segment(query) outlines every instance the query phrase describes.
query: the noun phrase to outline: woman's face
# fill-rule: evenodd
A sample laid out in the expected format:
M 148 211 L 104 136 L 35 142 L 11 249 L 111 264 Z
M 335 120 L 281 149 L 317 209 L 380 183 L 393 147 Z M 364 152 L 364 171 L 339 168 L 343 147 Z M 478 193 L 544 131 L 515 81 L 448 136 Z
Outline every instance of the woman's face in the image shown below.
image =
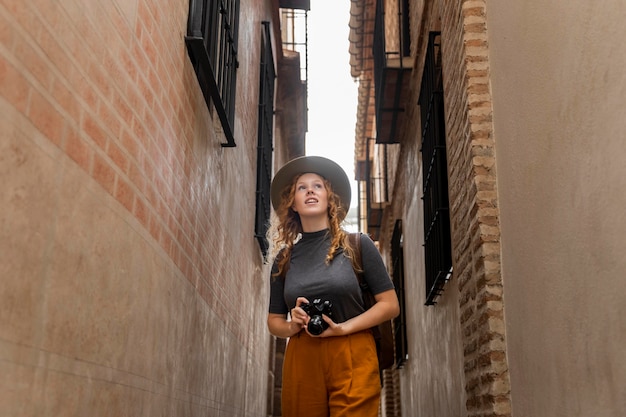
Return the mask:
M 301 216 L 318 216 L 327 214 L 328 206 L 328 192 L 325 185 L 323 177 L 314 173 L 307 173 L 300 176 L 296 181 L 295 188 L 294 202 L 292 209 Z

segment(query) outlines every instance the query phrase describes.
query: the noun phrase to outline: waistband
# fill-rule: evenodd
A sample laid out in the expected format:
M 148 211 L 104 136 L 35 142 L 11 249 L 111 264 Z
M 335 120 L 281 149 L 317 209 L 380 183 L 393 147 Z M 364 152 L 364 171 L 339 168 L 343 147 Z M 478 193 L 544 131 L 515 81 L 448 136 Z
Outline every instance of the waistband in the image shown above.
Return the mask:
M 294 338 L 299 338 L 303 336 L 304 336 L 311 339 L 320 340 L 325 340 L 343 338 L 347 338 L 353 336 L 364 334 L 369 334 L 373 336 L 373 333 L 371 329 L 367 329 L 363 330 L 357 332 L 342 336 L 317 337 L 311 336 L 306 332 L 307 331 L 303 329 L 295 335 L 291 337 Z

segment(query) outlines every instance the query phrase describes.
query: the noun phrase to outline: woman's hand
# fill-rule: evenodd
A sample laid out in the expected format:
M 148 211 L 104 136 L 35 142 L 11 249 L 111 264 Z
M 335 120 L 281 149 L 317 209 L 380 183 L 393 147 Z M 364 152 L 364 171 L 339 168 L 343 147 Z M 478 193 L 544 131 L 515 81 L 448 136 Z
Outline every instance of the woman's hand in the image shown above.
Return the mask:
M 310 303 L 305 297 L 298 297 L 296 300 L 296 306 L 290 311 L 291 321 L 294 325 L 298 326 L 298 332 L 307 325 L 310 318 L 308 315 L 300 306 L 304 303 Z
M 336 323 L 330 318 L 327 315 L 323 314 L 322 315 L 323 320 L 328 324 L 328 328 L 318 335 L 314 335 L 310 333 L 306 327 L 305 328 L 306 332 L 312 337 L 322 337 L 320 338 L 339 336 L 344 335 L 343 328 L 341 324 Z
M 289 338 L 299 333 L 307 325 L 309 318 L 305 311 L 300 306 L 304 303 L 308 303 L 307 299 L 303 297 L 299 297 L 296 302 L 296 306 L 290 312 L 290 319 L 288 320 L 287 314 L 279 314 L 269 313 L 268 316 L 267 323 L 271 334 L 281 338 Z
M 379 294 L 375 296 L 376 303 L 370 309 L 359 315 L 339 324 L 335 323 L 327 316 L 323 315 L 324 320 L 329 324 L 329 328 L 323 332 L 317 337 L 344 336 L 364 330 L 375 326 L 387 320 L 390 320 L 399 314 L 399 305 L 395 290 L 391 289 Z

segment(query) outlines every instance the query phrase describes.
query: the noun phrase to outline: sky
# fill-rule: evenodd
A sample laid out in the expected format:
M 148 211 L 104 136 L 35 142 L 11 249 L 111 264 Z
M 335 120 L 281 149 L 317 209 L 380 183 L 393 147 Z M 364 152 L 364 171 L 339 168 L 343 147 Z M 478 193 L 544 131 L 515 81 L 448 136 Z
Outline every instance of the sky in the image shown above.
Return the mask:
M 352 208 L 356 207 L 356 183 L 354 179 L 354 149 L 358 85 L 350 75 L 349 32 L 350 0 L 313 0 L 308 15 L 308 128 L 306 136 L 306 154 L 324 156 L 337 162 L 346 172 L 352 183 Z

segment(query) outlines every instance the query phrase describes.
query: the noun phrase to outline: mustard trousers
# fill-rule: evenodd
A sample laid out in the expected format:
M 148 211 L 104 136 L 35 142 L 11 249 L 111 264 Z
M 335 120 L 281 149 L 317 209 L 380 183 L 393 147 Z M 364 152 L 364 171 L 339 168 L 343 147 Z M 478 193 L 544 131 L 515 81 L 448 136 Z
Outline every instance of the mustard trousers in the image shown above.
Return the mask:
M 378 417 L 381 387 L 375 343 L 371 331 L 365 331 L 342 337 L 314 338 L 303 331 L 288 340 L 283 368 L 282 403 L 281 401 L 283 417 Z

